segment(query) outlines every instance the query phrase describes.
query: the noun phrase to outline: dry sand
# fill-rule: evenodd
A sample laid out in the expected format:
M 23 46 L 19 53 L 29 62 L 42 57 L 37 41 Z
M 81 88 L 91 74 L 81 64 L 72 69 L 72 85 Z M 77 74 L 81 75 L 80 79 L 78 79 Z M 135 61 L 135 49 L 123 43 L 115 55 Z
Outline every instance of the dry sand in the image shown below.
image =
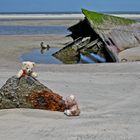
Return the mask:
M 60 65 L 38 66 L 39 68 L 35 70 L 39 73 L 38 79 L 43 83 L 54 91 L 65 97 L 71 94 L 76 95 L 81 109 L 81 115 L 78 117 L 66 117 L 63 113 L 59 112 L 55 112 L 39 110 L 23 109 L 1 110 L 0 113 L 0 140 L 47 140 L 100 140 L 139 140 L 140 135 L 139 130 L 140 132 L 140 93 L 139 95 L 140 87 L 140 63 L 130 63 L 120 64 L 106 64 L 84 65 Z M 0 85 L 1 87 L 8 78 L 16 73 L 16 67 L 15 71 L 10 69 L 4 70 L 0 70 Z
M 81 109 L 81 115 L 78 117 L 66 117 L 63 113 L 40 110 L 23 109 L 1 110 L 0 113 L 0 140 L 139 140 L 140 138 L 140 93 L 139 95 L 140 87 L 140 62 L 134 63 L 94 64 L 84 65 L 85 64 L 72 65 L 47 65 L 39 64 L 35 70 L 39 74 L 38 79 L 55 92 L 65 97 L 71 94 L 76 95 Z M 40 41 L 45 40 L 46 42 L 50 41 L 52 46 L 62 45 L 70 39 L 67 40 L 61 36 L 0 36 L 0 86 L 2 86 L 9 77 L 15 75 L 20 66 L 20 63 L 18 57 L 23 53 L 39 47 Z

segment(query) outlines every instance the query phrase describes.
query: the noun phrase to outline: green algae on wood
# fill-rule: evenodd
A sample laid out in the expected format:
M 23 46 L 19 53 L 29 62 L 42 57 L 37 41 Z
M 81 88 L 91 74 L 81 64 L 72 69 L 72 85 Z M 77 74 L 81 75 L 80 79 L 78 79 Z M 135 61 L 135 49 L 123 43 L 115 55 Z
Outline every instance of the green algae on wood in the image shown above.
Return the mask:
M 106 25 L 106 23 L 110 24 L 111 26 L 120 25 L 129 25 L 137 22 L 134 20 L 124 18 L 112 16 L 111 15 L 107 15 L 100 13 L 95 12 L 86 10 L 87 9 L 82 9 L 82 11 L 83 13 L 90 23 L 91 24 L 93 25 L 91 26 L 97 27 L 102 25 Z

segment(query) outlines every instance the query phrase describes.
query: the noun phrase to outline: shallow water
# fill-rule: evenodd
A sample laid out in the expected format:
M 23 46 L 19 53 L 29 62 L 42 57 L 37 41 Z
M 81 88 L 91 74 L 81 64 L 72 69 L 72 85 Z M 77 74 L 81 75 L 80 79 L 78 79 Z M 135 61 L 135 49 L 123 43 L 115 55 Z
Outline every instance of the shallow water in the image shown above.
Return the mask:
M 68 34 L 69 32 L 67 31 L 67 27 L 65 26 L 31 26 L 15 25 L 0 25 L 0 35 L 33 35 L 48 34 Z
M 36 49 L 28 53 L 22 55 L 20 58 L 21 61 L 32 61 L 36 63 L 45 64 L 62 64 L 62 62 L 57 59 L 51 55 L 59 50 L 59 48 L 51 48 L 46 52 L 44 51 L 43 55 L 39 49 Z
M 70 64 L 87 63 L 87 64 L 92 63 L 103 63 L 107 61 L 103 58 L 102 58 L 98 55 L 91 53 L 89 54 L 91 55 L 87 56 L 82 54 L 80 54 L 80 58 L 77 62 L 77 60 L 73 61 L 75 60 L 71 60 L 68 62 L 67 60 L 67 63 L 66 62 L 66 61 L 63 61 L 63 62 L 56 58 L 51 55 L 53 54 L 59 50 L 61 48 L 51 48 L 47 51 L 42 52 L 40 51 L 42 50 L 36 49 L 28 53 L 23 54 L 20 58 L 20 61 L 32 61 L 36 63 L 45 64 Z

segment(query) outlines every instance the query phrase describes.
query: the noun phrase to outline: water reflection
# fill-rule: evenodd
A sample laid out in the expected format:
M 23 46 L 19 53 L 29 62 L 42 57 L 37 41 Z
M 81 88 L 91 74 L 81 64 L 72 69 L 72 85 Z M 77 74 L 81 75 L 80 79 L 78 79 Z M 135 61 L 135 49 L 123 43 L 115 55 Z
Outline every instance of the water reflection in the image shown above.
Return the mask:
M 103 58 L 96 54 L 92 53 L 90 53 L 87 55 L 80 53 L 79 55 L 72 57 L 71 56 L 71 60 L 69 57 L 64 60 L 65 59 L 59 59 L 53 56 L 54 53 L 60 50 L 58 49 L 60 48 L 48 48 L 50 49 L 46 49 L 40 50 L 41 49 L 36 49 L 28 53 L 23 54 L 20 58 L 21 61 L 32 61 L 37 63 L 46 64 L 69 64 L 86 63 L 101 63 L 99 62 L 103 63 L 106 62 L 105 58 Z
M 51 55 L 59 50 L 59 48 L 50 48 L 49 51 L 42 50 L 45 52 L 41 53 L 40 49 L 36 49 L 31 52 L 27 53 L 22 55 L 20 59 L 22 61 L 32 61 L 37 63 L 46 64 L 62 64 L 62 62 L 57 59 Z

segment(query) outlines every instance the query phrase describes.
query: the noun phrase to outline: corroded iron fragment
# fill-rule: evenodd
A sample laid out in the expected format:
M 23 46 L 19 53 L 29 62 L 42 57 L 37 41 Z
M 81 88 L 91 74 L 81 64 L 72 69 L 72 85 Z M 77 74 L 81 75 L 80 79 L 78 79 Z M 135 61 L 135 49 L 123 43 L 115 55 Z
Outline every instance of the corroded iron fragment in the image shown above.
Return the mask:
M 54 111 L 61 111 L 63 112 L 65 108 L 65 103 L 61 96 L 57 94 L 52 92 L 53 93 L 44 90 L 44 91 L 36 93 L 35 92 L 30 95 L 27 99 L 27 100 L 32 107 L 36 109 L 44 109 Z
M 12 76 L 14 77 L 9 78 L 0 90 L 0 109 L 20 108 L 28 108 L 39 109 L 43 109 L 55 111 L 64 111 L 65 107 L 65 104 L 63 99 L 62 96 L 59 95 L 55 93 L 44 85 L 40 83 L 37 79 L 33 78 L 30 76 L 26 76 L 19 78 L 15 77 L 17 76 Z

